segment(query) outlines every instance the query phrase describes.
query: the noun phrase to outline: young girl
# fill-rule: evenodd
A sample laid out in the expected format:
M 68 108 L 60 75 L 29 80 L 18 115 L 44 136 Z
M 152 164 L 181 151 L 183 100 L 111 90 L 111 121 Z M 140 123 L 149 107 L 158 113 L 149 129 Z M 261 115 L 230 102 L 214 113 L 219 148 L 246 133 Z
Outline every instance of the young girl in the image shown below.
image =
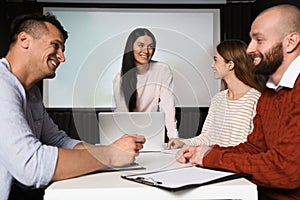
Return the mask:
M 168 148 L 179 148 L 186 144 L 186 145 L 197 146 L 201 144 L 212 145 L 217 144 L 220 146 L 235 146 L 242 142 L 246 141 L 248 135 L 252 132 L 253 126 L 253 118 L 256 113 L 256 105 L 262 91 L 265 87 L 266 80 L 264 76 L 257 75 L 253 73 L 253 63 L 250 57 L 246 54 L 247 45 L 243 42 L 239 40 L 227 40 L 220 43 L 217 47 L 214 57 L 214 62 L 212 66 L 215 78 L 224 80 L 226 89 L 218 93 L 212 98 L 210 107 L 200 135 L 193 138 L 186 139 L 178 138 L 170 140 L 168 144 Z

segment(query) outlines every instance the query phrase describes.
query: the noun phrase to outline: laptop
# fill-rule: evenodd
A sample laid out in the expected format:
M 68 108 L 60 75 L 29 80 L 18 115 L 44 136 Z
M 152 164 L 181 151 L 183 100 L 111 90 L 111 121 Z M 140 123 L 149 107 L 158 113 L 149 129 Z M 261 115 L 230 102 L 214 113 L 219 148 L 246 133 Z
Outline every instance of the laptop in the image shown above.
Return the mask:
M 133 134 L 144 135 L 146 139 L 143 149 L 140 151 L 160 151 L 164 149 L 165 125 L 165 116 L 163 112 L 102 112 L 98 113 L 99 127 L 100 141 L 100 145 L 106 145 L 110 144 L 119 138 L 126 133 Z

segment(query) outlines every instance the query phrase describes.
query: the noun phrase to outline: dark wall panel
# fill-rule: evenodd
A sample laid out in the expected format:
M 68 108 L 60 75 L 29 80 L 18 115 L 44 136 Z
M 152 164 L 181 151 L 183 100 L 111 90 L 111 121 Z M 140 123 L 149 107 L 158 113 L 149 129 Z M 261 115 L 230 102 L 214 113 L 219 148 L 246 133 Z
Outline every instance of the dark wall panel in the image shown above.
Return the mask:
M 9 29 L 8 15 L 7 10 L 7 5 L 6 1 L 0 1 L 0 25 L 1 29 L 0 36 L 0 57 L 2 57 L 6 54 L 6 50 L 8 45 Z

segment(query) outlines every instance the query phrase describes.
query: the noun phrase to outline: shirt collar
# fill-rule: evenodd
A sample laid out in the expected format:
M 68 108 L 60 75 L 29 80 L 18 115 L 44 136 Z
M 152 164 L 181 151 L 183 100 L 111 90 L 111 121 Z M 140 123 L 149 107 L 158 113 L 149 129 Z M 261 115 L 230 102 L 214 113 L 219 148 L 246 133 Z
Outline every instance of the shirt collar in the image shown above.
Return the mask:
M 2 58 L 1 60 L 0 58 L 0 62 L 2 62 L 5 68 L 7 68 L 8 71 L 11 71 L 9 63 L 6 59 L 7 58 Z
M 282 77 L 278 85 L 277 85 L 273 82 L 271 78 L 268 79 L 266 86 L 269 88 L 276 90 L 276 91 L 283 87 L 292 88 L 293 88 L 294 85 L 300 72 L 300 54 L 290 65 L 285 72 Z

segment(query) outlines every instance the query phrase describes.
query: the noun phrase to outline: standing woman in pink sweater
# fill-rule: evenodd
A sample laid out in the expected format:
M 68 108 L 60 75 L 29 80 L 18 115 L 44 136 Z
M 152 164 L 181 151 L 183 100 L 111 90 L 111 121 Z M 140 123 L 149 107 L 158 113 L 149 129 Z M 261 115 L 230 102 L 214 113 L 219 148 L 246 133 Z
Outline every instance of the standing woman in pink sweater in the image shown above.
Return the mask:
M 113 84 L 114 94 L 114 98 L 116 106 L 115 112 L 165 112 L 165 123 L 167 130 L 167 135 L 169 139 L 178 137 L 178 131 L 176 127 L 175 108 L 175 103 L 173 91 L 173 76 L 170 67 L 165 63 L 152 60 L 156 46 L 156 40 L 153 34 L 148 29 L 142 28 L 137 28 L 131 32 L 127 40 L 123 56 L 121 72 L 116 75 Z

